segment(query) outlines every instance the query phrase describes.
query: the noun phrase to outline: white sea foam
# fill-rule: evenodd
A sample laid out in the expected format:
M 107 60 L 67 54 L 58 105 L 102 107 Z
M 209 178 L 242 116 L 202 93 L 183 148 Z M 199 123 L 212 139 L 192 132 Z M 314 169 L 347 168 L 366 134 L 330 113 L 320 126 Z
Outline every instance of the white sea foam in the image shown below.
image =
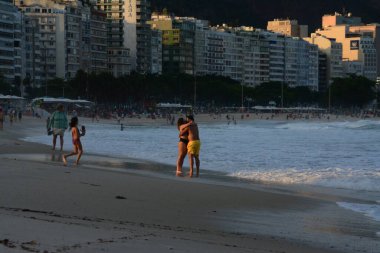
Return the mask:
M 353 203 L 341 202 L 337 202 L 338 205 L 343 208 L 356 212 L 360 213 L 377 221 L 380 221 L 380 205 L 378 204 L 363 204 Z M 378 235 L 380 233 L 379 231 Z
M 336 168 L 316 169 L 318 168 L 303 170 L 305 169 L 290 168 L 288 169 L 272 169 L 270 170 L 264 169 L 252 171 L 241 171 L 229 174 L 232 176 L 250 180 L 254 180 L 264 182 L 286 184 L 296 184 L 317 185 L 327 187 L 373 191 L 380 191 L 380 171 L 369 171 L 364 174 L 362 170 L 355 170 L 351 168 L 346 169 Z
M 236 125 L 218 124 L 205 125 L 200 123 L 200 130 L 202 142 L 201 153 L 201 169 L 205 169 L 224 172 L 231 176 L 261 181 L 288 184 L 307 184 L 341 188 L 374 191 L 380 191 L 380 159 L 378 159 L 380 152 L 380 121 L 362 120 L 353 122 L 292 122 L 254 121 L 240 122 Z M 169 164 L 175 166 L 177 154 L 178 130 L 173 126 L 151 127 L 128 127 L 127 121 L 125 130 L 120 132 L 120 126 L 114 125 L 88 124 L 86 136 L 82 138 L 85 152 L 116 156 L 137 158 Z M 27 140 L 51 145 L 51 136 L 28 136 Z M 71 149 L 70 134 L 66 134 L 65 149 Z
M 312 130 L 317 130 L 340 129 L 379 129 L 380 127 L 380 123 L 379 121 L 371 120 L 361 120 L 357 121 L 353 121 L 331 122 L 288 122 L 277 126 L 278 129 L 301 130 L 309 131 Z

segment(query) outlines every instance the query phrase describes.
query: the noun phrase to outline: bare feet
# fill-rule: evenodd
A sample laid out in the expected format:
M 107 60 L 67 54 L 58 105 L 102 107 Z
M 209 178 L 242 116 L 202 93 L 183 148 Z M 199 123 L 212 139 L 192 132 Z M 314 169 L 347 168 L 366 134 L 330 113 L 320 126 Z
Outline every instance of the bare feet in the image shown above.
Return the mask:
M 176 171 L 176 176 L 179 177 L 183 177 L 183 172 L 181 171 Z
M 67 167 L 67 161 L 65 155 L 62 155 L 62 159 L 65 167 L 66 165 Z

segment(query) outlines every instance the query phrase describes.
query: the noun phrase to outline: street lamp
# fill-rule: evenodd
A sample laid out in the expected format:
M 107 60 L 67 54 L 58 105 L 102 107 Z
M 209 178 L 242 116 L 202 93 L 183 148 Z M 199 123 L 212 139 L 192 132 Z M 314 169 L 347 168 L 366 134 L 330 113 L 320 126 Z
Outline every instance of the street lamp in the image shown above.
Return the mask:
M 197 88 L 196 75 L 194 70 L 194 110 L 196 106 L 196 100 Z
M 331 112 L 331 84 L 329 85 L 328 94 L 328 106 L 329 110 L 328 108 L 329 111 L 329 115 Z
M 284 84 L 285 83 L 281 82 L 281 108 L 284 108 Z
M 242 91 L 241 96 L 241 110 L 243 113 L 244 109 L 244 87 L 242 82 L 241 85 L 241 93 Z
M 44 62 L 45 78 L 45 95 L 47 98 L 48 91 L 47 87 L 48 85 L 47 78 L 48 80 L 48 75 L 47 71 L 48 73 L 47 66 L 47 48 L 45 42 L 42 42 L 42 43 L 44 50 Z

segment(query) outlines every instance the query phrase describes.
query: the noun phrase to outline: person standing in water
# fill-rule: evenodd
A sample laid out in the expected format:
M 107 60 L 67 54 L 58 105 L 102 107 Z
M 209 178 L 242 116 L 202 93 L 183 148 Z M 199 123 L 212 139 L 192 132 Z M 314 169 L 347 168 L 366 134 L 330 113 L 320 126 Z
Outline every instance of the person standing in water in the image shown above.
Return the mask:
M 78 118 L 76 117 L 74 117 L 71 119 L 70 126 L 72 134 L 73 152 L 70 153 L 66 155 L 62 155 L 62 159 L 65 167 L 66 165 L 67 167 L 67 157 L 77 155 L 77 159 L 76 160 L 75 165 L 79 165 L 79 161 L 83 153 L 83 148 L 80 139 L 80 137 L 85 135 L 85 129 L 83 125 L 81 133 L 78 128 Z
M 188 123 L 184 125 L 183 124 L 183 128 L 180 132 L 180 136 L 181 136 L 187 132 L 188 132 L 188 138 L 189 142 L 187 146 L 187 150 L 189 158 L 190 168 L 189 176 L 191 177 L 193 176 L 193 172 L 194 162 L 195 160 L 196 170 L 196 176 L 199 177 L 200 160 L 199 158 L 201 143 L 200 141 L 198 125 L 195 123 L 193 115 L 188 115 L 187 118 Z
M 182 169 L 183 163 L 187 153 L 187 146 L 189 141 L 188 138 L 188 132 L 186 132 L 179 136 L 178 149 L 177 167 L 176 171 L 176 175 L 178 176 L 182 176 Z M 179 118 L 177 122 L 177 127 L 180 132 L 184 127 L 185 123 L 187 123 L 183 118 Z
M 68 124 L 68 121 L 66 115 L 64 111 L 64 105 L 60 103 L 57 107 L 57 111 L 54 112 L 51 117 L 48 126 L 48 133 L 51 128 L 53 131 L 53 146 L 52 150 L 55 150 L 57 137 L 59 134 L 60 138 L 60 151 L 64 150 L 63 149 L 64 137 L 64 133 L 67 128 Z

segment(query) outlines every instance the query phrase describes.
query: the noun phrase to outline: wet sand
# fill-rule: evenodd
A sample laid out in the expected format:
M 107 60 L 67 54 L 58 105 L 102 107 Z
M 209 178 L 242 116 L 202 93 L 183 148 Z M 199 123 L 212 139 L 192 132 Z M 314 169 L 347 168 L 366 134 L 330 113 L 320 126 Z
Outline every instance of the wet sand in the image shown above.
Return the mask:
M 58 151 L 52 152 L 48 146 L 20 141 L 20 137 L 44 130 L 44 120 L 25 118 L 22 123 L 15 123 L 11 129 L 6 123 L 4 131 L 0 131 L 0 252 L 189 252 L 285 252 L 289 253 L 356 252 L 380 253 L 380 238 L 376 236 L 379 224 L 364 216 L 338 207 L 335 202 L 344 198 L 339 196 L 313 193 L 301 188 L 296 190 L 276 187 L 247 184 L 243 182 L 233 182 L 205 175 L 201 178 L 178 178 L 174 176 L 174 168 L 133 159 L 121 159 L 84 154 L 81 166 L 64 167 Z

